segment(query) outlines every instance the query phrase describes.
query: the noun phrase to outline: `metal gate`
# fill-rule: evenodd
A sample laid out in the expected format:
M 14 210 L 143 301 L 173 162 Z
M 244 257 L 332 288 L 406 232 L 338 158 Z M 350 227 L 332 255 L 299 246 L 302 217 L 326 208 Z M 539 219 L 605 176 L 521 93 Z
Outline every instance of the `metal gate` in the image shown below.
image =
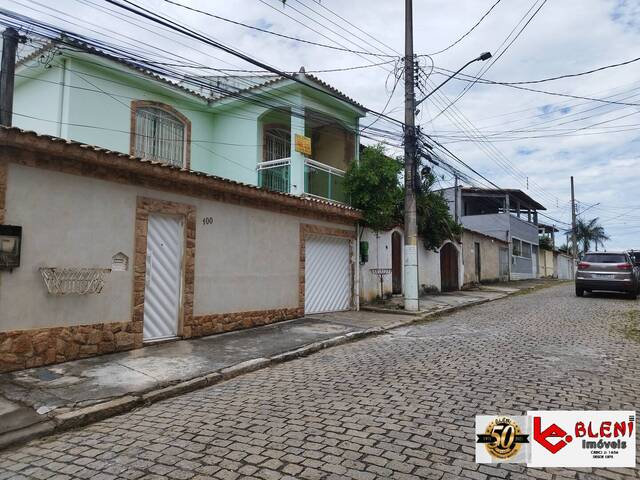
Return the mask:
M 176 337 L 178 332 L 182 283 L 183 222 L 182 218 L 158 214 L 150 214 L 148 224 L 144 309 L 143 338 L 146 341 Z
M 305 310 L 306 314 L 349 310 L 351 306 L 351 289 L 350 241 L 342 238 L 324 236 L 315 236 L 306 238 L 305 245 Z
M 499 266 L 500 278 L 503 282 L 509 280 L 509 249 L 501 247 L 499 249 Z
M 402 294 L 402 235 L 398 232 L 392 232 L 392 239 L 392 293 L 395 294 Z

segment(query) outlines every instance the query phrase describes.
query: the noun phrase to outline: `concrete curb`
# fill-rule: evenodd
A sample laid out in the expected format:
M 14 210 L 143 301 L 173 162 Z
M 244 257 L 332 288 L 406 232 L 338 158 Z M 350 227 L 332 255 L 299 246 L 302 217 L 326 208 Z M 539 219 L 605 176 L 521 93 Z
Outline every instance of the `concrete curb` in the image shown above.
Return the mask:
M 413 314 L 411 319 L 394 323 L 385 327 L 376 327 L 352 332 L 313 343 L 274 355 L 268 358 L 260 357 L 241 362 L 211 373 L 135 395 L 128 395 L 94 405 L 57 414 L 53 412 L 43 415 L 42 421 L 7 433 L 0 434 L 0 449 L 15 446 L 36 438 L 80 427 L 148 405 L 189 392 L 220 383 L 241 375 L 263 369 L 269 366 L 308 356 L 321 350 L 381 334 L 434 317 L 505 298 L 522 290 L 518 290 L 493 298 L 482 299 L 421 314 Z M 408 314 L 404 312 L 394 312 L 381 309 L 368 309 L 384 313 Z

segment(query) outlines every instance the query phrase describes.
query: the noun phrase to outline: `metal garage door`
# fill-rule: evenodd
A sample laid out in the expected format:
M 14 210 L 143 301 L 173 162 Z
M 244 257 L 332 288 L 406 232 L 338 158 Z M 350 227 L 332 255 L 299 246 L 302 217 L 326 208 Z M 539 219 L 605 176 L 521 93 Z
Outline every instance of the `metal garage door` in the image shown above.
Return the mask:
M 351 307 L 351 286 L 350 251 L 349 240 L 334 237 L 322 236 L 314 236 L 306 239 L 305 246 L 305 314 L 349 310 Z

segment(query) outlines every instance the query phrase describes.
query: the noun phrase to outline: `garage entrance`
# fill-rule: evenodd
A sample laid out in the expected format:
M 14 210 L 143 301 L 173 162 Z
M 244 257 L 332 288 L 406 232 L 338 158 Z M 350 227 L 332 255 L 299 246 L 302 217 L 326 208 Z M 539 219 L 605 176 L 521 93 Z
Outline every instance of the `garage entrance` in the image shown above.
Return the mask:
M 327 236 L 311 236 L 306 239 L 305 246 L 305 314 L 322 313 L 349 310 L 351 306 L 351 289 L 350 240 L 342 238 Z

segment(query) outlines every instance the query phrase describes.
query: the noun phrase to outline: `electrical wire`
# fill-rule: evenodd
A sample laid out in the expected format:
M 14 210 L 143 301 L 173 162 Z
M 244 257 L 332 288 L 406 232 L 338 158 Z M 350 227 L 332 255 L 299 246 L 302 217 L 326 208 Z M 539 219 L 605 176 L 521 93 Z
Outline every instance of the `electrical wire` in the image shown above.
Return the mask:
M 379 55 L 364 51 L 358 51 L 347 48 L 333 46 L 283 34 L 232 20 L 197 8 L 182 4 L 173 0 L 162 0 L 165 2 L 195 12 L 223 21 L 257 31 L 290 40 L 321 47 L 346 52 L 361 55 L 385 56 L 391 57 L 394 55 Z
M 474 25 L 455 41 L 446 47 L 438 51 L 428 54 L 434 56 L 440 54 L 450 49 L 459 43 L 463 40 L 474 31 L 491 12 L 502 0 L 496 0 L 493 4 L 481 17 Z

